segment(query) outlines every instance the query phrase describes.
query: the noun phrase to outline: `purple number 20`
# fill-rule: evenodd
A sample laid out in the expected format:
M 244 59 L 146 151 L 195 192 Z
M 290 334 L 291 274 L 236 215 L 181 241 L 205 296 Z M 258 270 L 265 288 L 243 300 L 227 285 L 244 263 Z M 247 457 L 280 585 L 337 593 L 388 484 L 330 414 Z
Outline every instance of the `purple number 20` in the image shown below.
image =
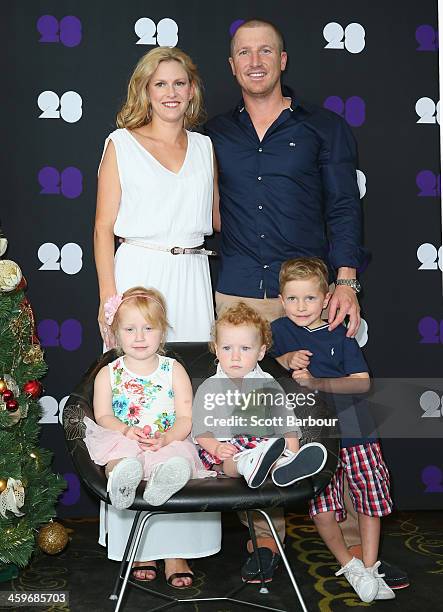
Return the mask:
M 83 177 L 81 171 L 75 167 L 66 167 L 61 173 L 54 167 L 47 166 L 40 169 L 38 176 L 39 183 L 42 188 L 40 194 L 45 195 L 58 194 L 62 193 L 66 198 L 73 199 L 81 195 L 83 188 Z
M 56 43 L 60 42 L 67 47 L 74 47 L 79 45 L 82 39 L 82 25 L 80 19 L 74 16 L 65 16 L 59 21 L 53 15 L 42 15 L 37 22 L 37 29 L 41 36 L 38 43 Z

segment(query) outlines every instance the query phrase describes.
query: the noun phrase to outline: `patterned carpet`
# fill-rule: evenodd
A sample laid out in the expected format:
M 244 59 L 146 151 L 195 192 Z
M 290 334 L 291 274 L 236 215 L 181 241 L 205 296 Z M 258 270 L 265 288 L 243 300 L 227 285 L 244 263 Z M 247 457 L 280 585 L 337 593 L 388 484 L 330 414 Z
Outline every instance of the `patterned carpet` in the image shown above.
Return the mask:
M 371 612 L 388 611 L 412 612 L 443 609 L 443 514 L 435 512 L 395 513 L 384 521 L 382 557 L 388 561 L 399 565 L 408 572 L 412 584 L 409 588 L 398 591 L 396 600 L 365 604 L 360 602 L 345 580 L 334 576 L 337 565 L 319 538 L 308 517 L 289 513 L 287 523 L 288 534 L 287 545 L 288 556 L 309 611 L 331 612 L 370 607 Z M 38 552 L 29 568 L 23 571 L 17 579 L 0 584 L 0 591 L 70 591 L 70 606 L 23 607 L 17 608 L 17 612 L 32 610 L 50 612 L 73 611 L 111 612 L 114 606 L 108 599 L 118 567 L 116 563 L 107 560 L 104 550 L 96 543 L 98 526 L 96 519 L 64 520 L 65 525 L 70 531 L 71 541 L 63 553 L 52 557 Z M 239 570 L 246 534 L 233 515 L 226 515 L 224 519 L 224 538 L 222 551 L 213 557 L 197 560 L 192 564 L 195 577 L 193 589 L 180 591 L 167 587 L 161 573 L 152 586 L 172 596 L 202 597 L 225 593 L 239 584 Z M 249 585 L 240 593 L 239 598 L 291 611 L 301 610 L 284 569 L 278 568 L 269 595 L 259 594 L 256 586 Z M 180 604 L 171 609 L 186 612 L 234 612 L 254 609 L 227 602 L 189 604 Z M 136 589 L 130 589 L 123 608 L 125 612 L 141 612 L 161 604 L 163 600 L 155 599 Z

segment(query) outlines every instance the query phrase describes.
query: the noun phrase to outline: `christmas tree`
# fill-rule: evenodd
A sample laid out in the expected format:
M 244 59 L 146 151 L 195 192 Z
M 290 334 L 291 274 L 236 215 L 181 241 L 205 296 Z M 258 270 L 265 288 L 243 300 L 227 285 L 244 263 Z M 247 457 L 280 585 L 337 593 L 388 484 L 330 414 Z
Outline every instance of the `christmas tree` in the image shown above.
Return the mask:
M 50 470 L 51 453 L 38 446 L 40 410 L 38 399 L 43 388 L 39 380 L 45 373 L 47 369 L 36 333 L 33 312 L 24 292 L 26 284 L 18 265 L 14 261 L 0 259 L 0 570 L 11 564 L 22 567 L 27 565 L 36 546 L 36 537 L 40 527 L 55 515 L 55 504 L 60 493 L 66 487 L 63 479 Z M 0 230 L 0 257 L 5 252 L 7 243 Z

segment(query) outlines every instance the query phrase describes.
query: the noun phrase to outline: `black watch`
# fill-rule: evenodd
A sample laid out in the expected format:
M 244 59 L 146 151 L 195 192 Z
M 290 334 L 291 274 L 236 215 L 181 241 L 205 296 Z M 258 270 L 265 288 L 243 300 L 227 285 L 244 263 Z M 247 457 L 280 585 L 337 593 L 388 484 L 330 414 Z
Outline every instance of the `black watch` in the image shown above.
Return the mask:
M 351 287 L 357 294 L 361 292 L 361 286 L 358 280 L 356 279 L 337 279 L 335 282 L 336 286 L 343 285 Z

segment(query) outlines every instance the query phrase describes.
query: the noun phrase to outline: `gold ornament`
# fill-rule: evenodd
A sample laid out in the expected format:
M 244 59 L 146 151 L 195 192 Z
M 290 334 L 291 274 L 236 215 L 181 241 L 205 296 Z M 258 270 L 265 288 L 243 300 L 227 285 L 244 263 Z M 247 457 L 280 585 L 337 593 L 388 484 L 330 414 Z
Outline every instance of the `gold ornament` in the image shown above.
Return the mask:
M 6 489 L 7 485 L 7 479 L 3 478 L 0 478 L 0 493 L 4 491 Z
M 66 546 L 69 540 L 67 531 L 64 526 L 57 522 L 52 522 L 51 522 L 43 526 L 40 530 L 37 538 L 37 542 L 42 551 L 48 554 L 53 555 L 60 553 Z
M 21 337 L 24 333 L 23 323 L 20 318 L 21 317 L 16 317 L 11 320 L 9 324 L 10 330 L 11 328 L 12 334 L 16 337 Z
M 7 385 L 4 379 L 0 379 L 0 394 L 4 394 L 2 393 L 7 389 Z
M 23 362 L 26 364 L 35 364 L 41 361 L 43 361 L 43 353 L 39 345 L 35 344 L 31 346 L 31 347 L 28 351 L 23 358 Z
M 14 290 L 20 283 L 22 279 L 22 273 L 19 266 L 13 261 L 9 260 L 0 260 L 0 292 L 9 292 Z

